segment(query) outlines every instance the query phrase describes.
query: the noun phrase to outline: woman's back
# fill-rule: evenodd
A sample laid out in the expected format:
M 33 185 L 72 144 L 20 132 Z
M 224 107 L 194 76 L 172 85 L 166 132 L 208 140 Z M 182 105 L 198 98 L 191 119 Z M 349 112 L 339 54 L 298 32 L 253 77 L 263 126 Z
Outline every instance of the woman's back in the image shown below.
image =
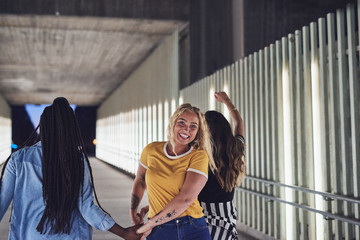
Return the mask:
M 208 180 L 206 184 L 198 196 L 198 200 L 204 202 L 210 203 L 211 202 L 215 203 L 219 202 L 223 202 L 232 201 L 234 196 L 234 188 L 232 191 L 228 192 L 221 186 L 217 178 L 211 170 L 209 168 L 208 175 Z
M 6 167 L 3 178 L 3 186 L 1 190 L 0 215 L 2 217 L 6 211 L 13 197 L 13 208 L 10 227 L 9 239 L 92 239 L 92 227 L 85 221 L 84 216 L 95 227 L 104 229 L 115 223 L 95 205 L 93 211 L 86 210 L 85 206 L 92 205 L 92 188 L 89 179 L 89 174 L 87 164 L 85 163 L 86 169 L 84 175 L 84 202 L 73 212 L 71 220 L 71 229 L 69 234 L 48 234 L 49 230 L 44 234 L 40 234 L 36 229 L 43 214 L 45 208 L 42 189 L 42 165 L 41 158 L 42 154 L 41 141 L 32 146 L 24 148 L 14 153 L 11 157 Z M 79 197 L 79 204 L 82 198 Z M 103 218 L 107 219 L 103 223 Z

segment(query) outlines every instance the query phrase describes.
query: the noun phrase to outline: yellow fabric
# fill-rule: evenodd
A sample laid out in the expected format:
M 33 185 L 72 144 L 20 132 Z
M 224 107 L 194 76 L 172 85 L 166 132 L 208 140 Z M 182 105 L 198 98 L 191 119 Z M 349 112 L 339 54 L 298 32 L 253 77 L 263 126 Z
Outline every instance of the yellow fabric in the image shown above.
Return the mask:
M 192 171 L 207 176 L 208 172 L 208 156 L 204 150 L 198 150 L 194 149 L 189 153 L 176 159 L 171 159 L 167 157 L 164 151 L 165 142 L 153 142 L 146 146 L 142 152 L 140 160 L 142 165 L 147 169 L 145 178 L 146 182 L 149 202 L 149 217 L 152 217 L 162 210 L 168 202 L 174 198 L 179 193 L 185 179 L 187 171 Z M 202 209 L 197 199 L 189 206 L 189 208 L 178 217 L 188 215 L 194 218 L 199 218 L 203 216 Z

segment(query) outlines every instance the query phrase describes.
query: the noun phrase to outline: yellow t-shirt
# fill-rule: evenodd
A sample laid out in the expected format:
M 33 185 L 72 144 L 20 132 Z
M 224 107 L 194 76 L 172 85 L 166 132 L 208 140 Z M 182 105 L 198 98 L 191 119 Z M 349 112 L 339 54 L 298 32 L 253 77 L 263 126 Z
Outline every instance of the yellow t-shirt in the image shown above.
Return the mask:
M 140 160 L 140 164 L 147 169 L 145 179 L 147 188 L 149 203 L 149 217 L 151 218 L 163 209 L 168 202 L 178 195 L 184 182 L 187 171 L 192 171 L 204 175 L 206 178 L 208 174 L 208 156 L 206 152 L 207 151 L 194 149 L 193 147 L 187 152 L 178 156 L 172 156 L 168 155 L 166 150 L 167 142 L 154 142 L 147 145 L 142 152 Z M 199 218 L 203 216 L 202 209 L 197 199 L 178 217 L 188 215 L 194 218 Z

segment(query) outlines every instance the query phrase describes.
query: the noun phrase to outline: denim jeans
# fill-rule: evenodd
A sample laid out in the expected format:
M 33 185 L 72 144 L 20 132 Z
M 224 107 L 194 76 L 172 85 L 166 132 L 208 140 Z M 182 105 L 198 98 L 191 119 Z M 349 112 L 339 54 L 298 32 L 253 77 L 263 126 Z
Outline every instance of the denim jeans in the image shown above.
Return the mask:
M 189 216 L 184 216 L 158 226 L 154 227 L 150 235 L 145 239 L 150 240 L 211 240 L 210 234 L 206 223 L 204 217 L 198 218 L 193 218 Z

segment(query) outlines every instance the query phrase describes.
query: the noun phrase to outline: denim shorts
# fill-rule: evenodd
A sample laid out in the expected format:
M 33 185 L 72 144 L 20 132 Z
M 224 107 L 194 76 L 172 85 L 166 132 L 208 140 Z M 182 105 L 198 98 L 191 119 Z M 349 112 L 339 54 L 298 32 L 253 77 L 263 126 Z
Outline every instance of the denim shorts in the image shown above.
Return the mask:
M 210 234 L 206 223 L 204 217 L 198 218 L 193 218 L 189 216 L 184 216 L 158 226 L 154 227 L 150 235 L 145 239 L 150 240 L 211 240 Z

